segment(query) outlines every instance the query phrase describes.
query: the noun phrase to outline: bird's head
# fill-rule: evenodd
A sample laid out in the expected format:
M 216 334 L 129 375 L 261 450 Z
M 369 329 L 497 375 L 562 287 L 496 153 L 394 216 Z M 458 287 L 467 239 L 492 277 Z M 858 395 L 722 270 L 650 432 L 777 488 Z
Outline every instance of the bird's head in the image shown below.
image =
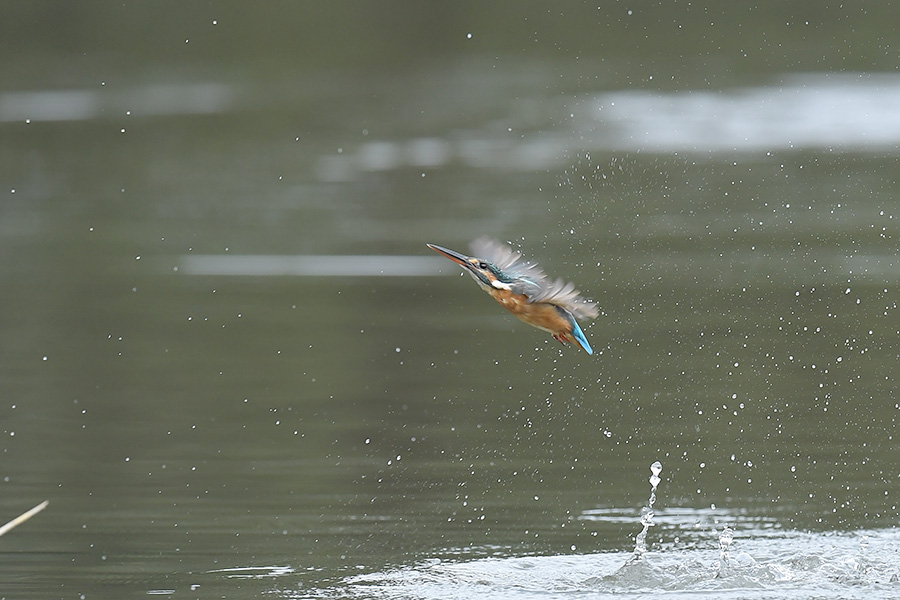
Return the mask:
M 478 257 L 470 256 L 433 244 L 427 244 L 428 247 L 458 264 L 473 277 L 480 287 L 486 291 L 493 289 L 511 289 L 511 284 L 516 281 L 489 261 Z

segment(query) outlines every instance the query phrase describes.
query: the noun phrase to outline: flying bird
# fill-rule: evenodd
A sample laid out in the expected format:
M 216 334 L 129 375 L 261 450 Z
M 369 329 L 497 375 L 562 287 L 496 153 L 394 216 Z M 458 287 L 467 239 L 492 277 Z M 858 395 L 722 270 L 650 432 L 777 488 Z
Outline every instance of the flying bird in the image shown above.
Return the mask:
M 581 297 L 572 283 L 566 283 L 562 279 L 552 280 L 534 263 L 523 259 L 522 255 L 506 245 L 489 238 L 479 238 L 470 244 L 473 257 L 433 244 L 426 244 L 432 249 L 458 264 L 473 277 L 480 287 L 515 316 L 526 323 L 548 332 L 561 343 L 578 343 L 589 355 L 594 353 L 576 319 L 596 318 L 600 311 L 592 301 Z

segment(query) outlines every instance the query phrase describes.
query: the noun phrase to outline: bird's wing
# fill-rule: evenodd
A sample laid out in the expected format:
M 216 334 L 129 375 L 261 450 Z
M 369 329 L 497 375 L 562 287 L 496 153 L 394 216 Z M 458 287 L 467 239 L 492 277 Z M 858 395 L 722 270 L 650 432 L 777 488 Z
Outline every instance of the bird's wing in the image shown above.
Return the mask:
M 529 296 L 529 302 L 544 302 L 556 305 L 570 312 L 574 317 L 582 319 L 595 318 L 599 315 L 599 309 L 593 301 L 581 297 L 573 283 L 558 279 L 543 286 L 537 294 Z
M 490 262 L 505 274 L 515 279 L 511 284 L 511 291 L 518 294 L 524 294 L 530 298 L 539 292 L 549 283 L 549 279 L 537 264 L 524 259 L 521 254 L 508 246 L 488 237 L 482 237 L 473 241 L 470 245 L 473 254 Z
M 564 308 L 577 318 L 596 318 L 600 311 L 592 301 L 582 298 L 572 283 L 567 283 L 560 279 L 552 281 L 537 264 L 526 260 L 517 252 L 508 246 L 490 238 L 483 237 L 473 241 L 470 246 L 474 256 L 482 257 L 491 262 L 502 271 L 515 278 L 515 282 L 511 284 L 511 292 L 528 296 L 529 302 L 546 302 Z

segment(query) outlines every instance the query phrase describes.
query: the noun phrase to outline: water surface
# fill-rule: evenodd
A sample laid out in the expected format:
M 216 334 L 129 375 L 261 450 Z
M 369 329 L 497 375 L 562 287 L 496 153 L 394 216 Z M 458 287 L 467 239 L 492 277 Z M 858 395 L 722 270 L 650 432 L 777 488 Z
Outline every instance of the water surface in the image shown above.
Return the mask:
M 893 597 L 897 583 L 896 363 L 900 352 L 897 306 L 897 78 L 885 8 L 868 4 L 802 13 L 776 3 L 746 7 L 573 6 L 550 11 L 543 4 L 363 7 L 235 4 L 66 7 L 31 3 L 11 10 L 3 23 L 0 104 L 0 449 L 0 509 L 9 519 L 48 498 L 50 507 L 4 537 L 4 597 L 391 597 L 586 597 L 709 594 L 734 598 Z M 486 234 L 511 243 L 555 277 L 571 279 L 603 308 L 600 318 L 584 325 L 594 356 L 560 344 L 506 314 L 426 242 L 466 251 L 467 241 Z M 665 465 L 644 562 L 625 570 L 648 496 L 648 466 L 657 459 Z M 726 525 L 735 533 L 726 561 L 718 544 Z

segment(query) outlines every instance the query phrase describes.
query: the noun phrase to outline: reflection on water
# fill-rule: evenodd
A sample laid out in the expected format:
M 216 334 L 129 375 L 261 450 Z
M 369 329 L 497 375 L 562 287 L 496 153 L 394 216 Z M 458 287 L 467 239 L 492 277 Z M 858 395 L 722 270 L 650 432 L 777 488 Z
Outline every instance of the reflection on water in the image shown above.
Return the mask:
M 361 173 L 407 168 L 430 168 L 457 163 L 474 168 L 531 171 L 544 168 L 565 167 L 575 149 L 591 152 L 613 152 L 630 151 L 658 153 L 682 152 L 701 153 L 800 150 L 837 150 L 896 151 L 900 145 L 900 116 L 895 108 L 900 102 L 900 76 L 872 74 L 823 74 L 786 77 L 774 85 L 718 91 L 688 90 L 675 92 L 611 91 L 559 100 L 555 110 L 545 109 L 539 122 L 532 117 L 527 124 L 540 132 L 526 137 L 496 134 L 489 137 L 474 131 L 447 139 L 428 138 L 368 141 L 355 149 L 321 157 L 316 170 L 321 181 L 337 182 L 356 179 Z M 519 111 L 511 108 L 512 123 Z M 568 111 L 572 119 L 558 119 Z
M 660 94 L 632 91 L 619 91 L 601 94 L 591 104 L 589 110 L 583 117 L 595 120 L 600 128 L 595 128 L 593 149 L 638 150 L 656 152 L 688 151 L 695 152 L 804 150 L 808 149 L 841 150 L 896 151 L 900 142 L 900 114 L 894 109 L 900 102 L 900 78 L 890 75 L 866 74 L 792 75 L 774 85 L 717 92 L 690 90 Z
M 524 139 L 508 135 L 485 136 L 476 130 L 457 133 L 450 138 L 426 137 L 403 140 L 381 139 L 364 143 L 354 150 L 321 157 L 316 170 L 321 180 L 336 182 L 355 178 L 358 173 L 408 168 L 437 168 L 458 162 L 467 166 L 527 171 L 564 165 L 573 146 L 589 151 L 699 152 L 805 150 L 896 150 L 900 142 L 900 117 L 895 109 L 900 101 L 900 76 L 878 74 L 827 74 L 815 75 L 790 75 L 773 85 L 720 91 L 688 90 L 667 93 L 620 90 L 560 99 L 555 110 L 544 108 L 539 119 L 529 113 L 528 126 L 541 134 Z M 248 109 L 249 93 L 220 82 L 149 85 L 128 90 L 84 90 L 8 91 L 0 93 L 0 122 L 73 121 L 128 116 L 132 118 L 216 114 Z M 571 111 L 571 119 L 558 120 L 559 112 Z M 293 100 L 281 92 L 280 104 Z M 523 116 L 513 106 L 510 117 Z
M 139 87 L 125 91 L 95 90 L 15 91 L 0 92 L 0 122 L 20 122 L 35 123 L 53 121 L 76 121 L 108 118 L 200 115 L 221 113 L 234 108 L 234 93 L 228 85 L 216 83 L 183 83 Z
M 347 255 L 285 256 L 198 255 L 187 255 L 182 257 L 180 271 L 187 275 L 222 276 L 303 276 L 356 277 L 379 276 L 393 277 L 402 276 L 425 276 L 445 273 L 449 271 L 444 261 L 427 257 L 413 256 L 351 256 Z

